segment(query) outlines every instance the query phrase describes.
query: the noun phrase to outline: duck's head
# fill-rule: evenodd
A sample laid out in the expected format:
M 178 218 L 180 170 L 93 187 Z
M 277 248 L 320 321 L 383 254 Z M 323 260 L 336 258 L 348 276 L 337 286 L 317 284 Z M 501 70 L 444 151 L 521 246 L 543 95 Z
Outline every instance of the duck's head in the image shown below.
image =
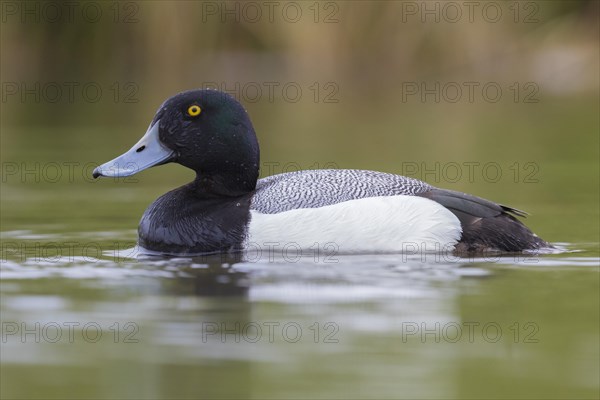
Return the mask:
M 259 171 L 259 146 L 252 124 L 244 108 L 232 96 L 216 90 L 191 90 L 176 95 L 168 99 L 160 106 L 143 137 L 128 151 L 120 156 L 96 168 L 93 172 L 93 177 L 122 177 L 129 176 L 154 166 L 174 162 L 192 169 L 197 173 L 196 183 L 201 190 L 223 195 L 238 195 L 255 189 Z

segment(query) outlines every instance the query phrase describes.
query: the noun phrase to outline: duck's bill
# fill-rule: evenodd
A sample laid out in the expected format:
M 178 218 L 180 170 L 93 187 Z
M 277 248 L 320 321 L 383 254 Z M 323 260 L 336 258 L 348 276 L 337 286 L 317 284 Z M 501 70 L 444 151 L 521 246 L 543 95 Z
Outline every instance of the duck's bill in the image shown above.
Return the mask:
M 175 152 L 163 146 L 159 139 L 159 121 L 156 121 L 148 130 L 142 138 L 128 151 L 122 155 L 110 161 L 95 168 L 93 172 L 93 177 L 97 178 L 101 176 L 108 177 L 127 177 L 154 166 L 164 164 L 169 162 L 173 159 Z

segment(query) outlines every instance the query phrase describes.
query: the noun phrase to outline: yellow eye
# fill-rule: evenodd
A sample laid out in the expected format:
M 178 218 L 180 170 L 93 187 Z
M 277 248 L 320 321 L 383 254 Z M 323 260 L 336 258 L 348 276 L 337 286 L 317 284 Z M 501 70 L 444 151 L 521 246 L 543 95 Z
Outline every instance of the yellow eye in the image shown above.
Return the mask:
M 191 105 L 187 110 L 188 115 L 194 117 L 198 116 L 201 112 L 201 108 L 197 105 Z

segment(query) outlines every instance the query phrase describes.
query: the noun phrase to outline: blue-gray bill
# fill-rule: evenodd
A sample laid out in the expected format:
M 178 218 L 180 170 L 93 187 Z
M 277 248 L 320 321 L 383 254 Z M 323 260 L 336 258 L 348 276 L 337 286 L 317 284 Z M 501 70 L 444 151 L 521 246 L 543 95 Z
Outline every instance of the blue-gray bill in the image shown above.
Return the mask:
M 162 145 L 159 138 L 159 124 L 160 120 L 157 120 L 147 131 L 144 135 L 129 151 L 114 159 L 95 168 L 93 172 L 93 177 L 96 178 L 101 176 L 110 177 L 127 177 L 135 174 L 150 167 L 167 163 L 173 159 L 175 152 Z

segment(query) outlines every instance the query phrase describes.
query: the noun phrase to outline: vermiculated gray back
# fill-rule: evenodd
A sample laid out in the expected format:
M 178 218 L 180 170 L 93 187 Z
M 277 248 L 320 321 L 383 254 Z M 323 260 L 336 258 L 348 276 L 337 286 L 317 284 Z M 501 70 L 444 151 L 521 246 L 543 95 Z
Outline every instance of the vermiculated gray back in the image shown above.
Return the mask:
M 316 208 L 356 199 L 372 197 L 403 195 L 416 195 L 432 189 L 428 184 L 412 178 L 386 173 L 363 170 L 346 170 L 331 169 L 327 170 L 310 170 L 293 172 L 275 175 L 258 180 L 256 191 L 252 199 L 251 209 L 266 214 L 272 214 L 299 208 Z

